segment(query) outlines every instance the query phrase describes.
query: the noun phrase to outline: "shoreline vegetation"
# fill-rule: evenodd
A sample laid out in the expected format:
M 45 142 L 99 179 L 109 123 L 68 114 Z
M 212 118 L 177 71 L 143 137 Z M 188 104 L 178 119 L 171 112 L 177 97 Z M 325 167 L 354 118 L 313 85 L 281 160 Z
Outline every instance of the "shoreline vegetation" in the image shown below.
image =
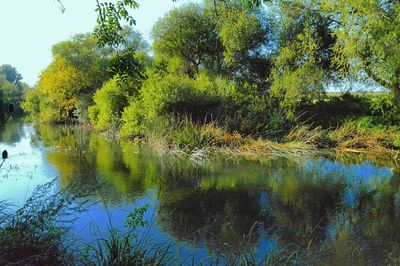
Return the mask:
M 147 143 L 152 147 L 155 153 L 167 153 L 201 159 L 211 159 L 219 157 L 232 158 L 242 158 L 256 160 L 271 156 L 296 157 L 312 156 L 329 152 L 376 153 L 398 159 L 400 146 L 400 128 L 397 121 L 397 108 L 393 105 L 390 94 L 352 94 L 347 93 L 337 96 L 328 96 L 307 106 L 301 107 L 302 117 L 296 118 L 297 123 L 286 122 L 290 124 L 284 132 L 267 132 L 265 136 L 243 135 L 238 132 L 231 132 L 221 126 L 216 122 L 203 120 L 199 122 L 187 117 L 180 118 L 174 117 L 156 117 L 147 127 L 143 127 L 140 135 L 133 137 L 122 133 L 124 128 L 118 125 L 109 130 L 100 130 L 93 125 L 92 129 L 109 136 L 129 140 L 136 143 Z
M 311 106 L 307 106 L 308 110 L 304 112 L 303 122 L 292 124 L 292 128 L 288 129 L 286 133 L 276 132 L 271 134 L 274 138 L 265 137 L 250 135 L 245 136 L 237 132 L 232 133 L 220 126 L 216 122 L 204 120 L 199 122 L 187 117 L 157 117 L 145 127 L 141 127 L 141 133 L 135 136 L 130 135 L 123 132 L 125 124 L 121 126 L 119 121 L 114 123 L 111 129 L 100 129 L 95 125 L 87 124 L 92 130 L 109 138 L 125 140 L 138 144 L 145 143 L 149 145 L 155 153 L 188 157 L 195 160 L 211 160 L 215 158 L 261 160 L 272 156 L 289 157 L 308 157 L 331 152 L 358 153 L 372 153 L 385 155 L 397 160 L 399 156 L 400 146 L 400 127 L 393 123 L 386 121 L 396 116 L 397 111 L 388 113 L 388 109 L 393 107 L 390 102 L 390 95 L 384 94 L 360 94 L 356 95 L 348 94 L 337 96 L 328 96 L 323 102 L 325 109 L 324 113 L 319 111 L 317 117 L 313 108 L 317 109 L 321 103 L 317 102 Z M 329 117 L 329 105 L 343 111 L 342 115 L 337 113 Z M 355 110 L 345 110 L 348 105 Z M 72 122 L 78 126 L 83 123 Z M 312 113 L 306 117 L 307 112 Z M 309 124 L 310 119 L 315 119 Z M 338 124 L 334 128 L 332 124 Z M 320 123 L 316 126 L 311 125 Z
M 237 133 L 230 133 L 213 124 L 196 125 L 186 119 L 177 127 L 173 126 L 168 128 L 167 132 L 158 127 L 148 131 L 142 138 L 131 138 L 130 141 L 137 143 L 143 142 L 149 144 L 155 153 L 167 153 L 202 159 L 211 159 L 219 157 L 229 158 L 260 159 L 272 156 L 291 157 L 297 157 L 312 156 L 329 152 L 370 153 L 390 155 L 397 160 L 399 154 L 400 128 L 393 126 L 372 126 L 368 117 L 356 121 L 349 121 L 335 129 L 312 128 L 305 124 L 294 127 L 291 131 L 280 140 L 272 140 L 260 138 L 255 138 L 251 136 L 244 137 Z
M 17 97 L 23 112 L 39 123 L 74 123 L 90 125 L 99 132 L 110 132 L 124 139 L 143 140 L 152 145 L 155 151 L 187 155 L 194 158 L 231 157 L 263 157 L 275 154 L 304 156 L 320 150 L 328 150 L 390 154 L 397 158 L 397 152 L 400 148 L 400 119 L 398 89 L 379 83 L 380 79 L 389 81 L 389 74 L 377 79 L 382 73 L 372 73 L 383 68 L 380 63 L 368 62 L 362 75 L 357 67 L 352 73 L 353 64 L 343 62 L 340 37 L 328 18 L 311 12 L 307 4 L 300 4 L 293 10 L 283 2 L 275 3 L 279 17 L 261 6 L 247 7 L 235 2 L 216 2 L 212 4 L 206 1 L 202 4 L 188 3 L 171 10 L 156 22 L 151 32 L 153 42 L 151 47 L 133 27 L 119 25 L 114 39 L 104 40 L 99 29 L 87 34 L 78 34 L 53 46 L 53 61 L 41 74 L 36 87 Z M 356 87 L 374 91 L 380 90 L 384 93 L 358 93 Z M 345 92 L 340 94 L 328 94 L 332 87 Z M 190 29 L 180 25 L 193 25 Z M 350 62 L 358 61 L 351 57 Z

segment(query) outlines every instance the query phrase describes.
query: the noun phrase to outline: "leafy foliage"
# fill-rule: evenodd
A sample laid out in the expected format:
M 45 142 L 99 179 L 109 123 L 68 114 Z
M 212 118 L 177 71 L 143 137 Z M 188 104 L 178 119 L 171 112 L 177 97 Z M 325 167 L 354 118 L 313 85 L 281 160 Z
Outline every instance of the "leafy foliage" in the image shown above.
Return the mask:
M 22 79 L 22 77 L 20 73 L 18 73 L 16 69 L 10 65 L 6 64 L 0 66 L 0 76 L 3 75 L 7 81 L 13 84 L 18 84 Z
M 133 17 L 129 14 L 128 9 L 136 9 L 139 5 L 133 0 L 119 0 L 115 3 L 111 2 L 102 2 L 99 0 L 97 0 L 97 6 L 96 10 L 98 13 L 97 22 L 98 26 L 94 32 L 97 39 L 99 45 L 102 47 L 106 46 L 115 47 L 119 45 L 124 42 L 124 40 L 121 34 L 123 28 L 121 24 L 121 20 L 123 20 L 131 26 L 137 24 Z
M 240 6 L 231 4 L 230 6 L 220 5 L 217 9 L 219 14 L 218 18 L 218 34 L 224 49 L 224 62 L 227 69 L 239 79 L 249 82 L 261 84 L 265 83 L 267 77 L 270 73 L 272 67 L 272 63 L 269 57 L 273 48 L 270 38 L 272 29 L 272 21 L 265 16 L 264 12 L 257 10 L 250 12 L 245 10 Z
M 334 33 L 338 40 L 334 48 L 336 63 L 341 66 L 350 66 L 351 68 L 344 67 L 341 71 L 345 74 L 351 74 L 356 75 L 361 71 L 385 87 L 391 89 L 395 96 L 394 100 L 399 104 L 400 100 L 400 48 L 398 38 L 400 31 L 399 19 L 400 11 L 400 3 L 396 1 L 382 1 L 378 0 L 366 1 L 350 1 L 337 0 L 333 1 L 317 1 L 322 13 L 326 14 L 332 18 L 337 22 Z
M 274 60 L 275 66 L 272 72 L 271 78 L 272 82 L 271 91 L 272 95 L 279 98 L 283 106 L 290 109 L 293 113 L 295 107 L 305 102 L 319 98 L 325 91 L 324 83 L 328 80 L 335 78 L 335 70 L 332 66 L 332 49 L 337 39 L 332 36 L 332 30 L 330 27 L 330 21 L 325 17 L 310 11 L 308 6 L 300 1 L 282 1 L 279 8 L 281 14 L 282 26 L 279 35 L 279 39 L 280 47 Z
M 196 123 L 207 123 L 211 121 L 215 121 L 232 132 L 237 131 L 246 135 L 265 136 L 277 131 L 281 127 L 285 120 L 285 116 L 279 109 L 271 103 L 267 96 L 257 91 L 257 87 L 246 84 L 241 87 L 235 82 L 220 78 L 212 79 L 205 75 L 200 75 L 194 80 L 187 77 L 180 77 L 170 74 L 165 76 L 155 75 L 151 75 L 144 84 L 140 92 L 139 100 L 134 100 L 130 104 L 124 111 L 122 117 L 123 121 L 122 130 L 124 135 L 138 135 L 143 134 L 143 129 L 157 119 L 161 117 L 188 117 Z
M 194 75 L 199 73 L 201 65 L 207 69 L 217 69 L 221 67 L 222 49 L 218 36 L 216 33 L 217 25 L 215 17 L 213 13 L 207 12 L 197 4 L 188 4 L 172 10 L 155 24 L 152 31 L 152 36 L 154 40 L 153 47 L 156 57 L 165 60 L 178 60 L 180 64 L 177 67 L 178 72 L 186 74 L 193 77 Z
M 10 65 L 0 65 L 0 88 L 2 97 L 1 101 L 7 105 L 13 103 L 16 108 L 15 114 L 21 114 L 21 110 L 20 105 L 23 100 L 23 95 L 30 90 L 29 86 L 21 81 L 22 77 L 20 73 L 18 73 L 16 69 Z M 4 113 L 7 111 L 2 109 L 1 107 L 0 112 Z
M 123 109 L 128 103 L 127 96 L 125 91 L 127 87 L 118 86 L 116 78 L 106 82 L 94 95 L 94 106 L 89 107 L 88 111 L 90 120 L 99 130 L 105 130 L 109 129 L 114 128 L 118 125 L 119 118 L 121 113 Z

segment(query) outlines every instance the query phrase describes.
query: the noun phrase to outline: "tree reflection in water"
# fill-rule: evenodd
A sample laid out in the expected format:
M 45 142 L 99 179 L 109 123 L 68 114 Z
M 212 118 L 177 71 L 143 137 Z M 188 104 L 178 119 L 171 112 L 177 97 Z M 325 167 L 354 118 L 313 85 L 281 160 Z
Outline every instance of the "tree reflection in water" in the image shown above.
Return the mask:
M 400 221 L 400 211 L 399 170 L 390 162 L 381 158 L 343 155 L 305 159 L 301 162 L 282 158 L 271 158 L 262 162 L 229 162 L 221 160 L 198 164 L 187 160 L 154 155 L 149 147 L 110 140 L 86 129 L 69 127 L 37 127 L 37 139 L 41 139 L 48 160 L 59 172 L 62 187 L 74 181 L 89 186 L 93 183 L 88 169 L 95 172 L 96 180 L 105 184 L 98 194 L 118 208 L 128 208 L 132 203 L 144 197 L 150 197 L 149 201 L 156 213 L 155 232 L 161 233 L 170 241 L 188 246 L 194 245 L 207 250 L 208 255 L 217 253 L 236 254 L 254 253 L 254 257 L 261 257 L 271 252 L 290 246 L 295 250 L 303 250 L 307 256 L 321 263 L 347 264 L 352 263 L 369 264 L 391 262 L 389 257 L 399 257 L 400 236 L 397 229 Z

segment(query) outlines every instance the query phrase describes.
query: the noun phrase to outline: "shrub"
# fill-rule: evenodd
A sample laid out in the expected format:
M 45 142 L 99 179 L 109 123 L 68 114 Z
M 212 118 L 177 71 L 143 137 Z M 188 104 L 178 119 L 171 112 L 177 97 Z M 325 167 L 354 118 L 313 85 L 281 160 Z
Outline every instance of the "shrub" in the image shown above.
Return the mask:
M 146 117 L 143 111 L 142 102 L 138 100 L 132 100 L 128 106 L 124 110 L 122 114 L 121 121 L 121 127 L 120 132 L 122 137 L 131 137 L 136 136 L 143 135 L 145 127 Z
M 94 102 L 94 106 L 89 107 L 88 112 L 90 121 L 97 129 L 101 130 L 105 130 L 109 129 L 118 125 L 121 114 L 125 106 L 127 106 L 128 102 L 127 88 L 124 86 L 118 86 L 116 78 L 107 81 L 99 90 L 97 90 L 93 98 Z
M 207 78 L 199 78 L 195 80 L 189 78 L 170 75 L 163 76 L 153 75 L 145 82 L 140 92 L 139 99 L 131 101 L 129 105 L 124 111 L 122 115 L 122 124 L 121 133 L 123 136 L 136 135 L 140 134 L 142 130 L 155 120 L 160 117 L 166 116 L 170 117 L 177 116 L 186 116 L 191 117 L 194 121 L 201 122 L 216 113 L 221 104 L 221 100 L 216 94 L 212 94 L 210 89 L 211 83 Z
M 73 252 L 74 248 L 69 238 L 70 234 L 68 225 L 74 212 L 81 211 L 84 203 L 84 195 L 72 187 L 62 192 L 51 194 L 51 192 L 54 188 L 55 180 L 46 184 L 37 187 L 30 198 L 26 201 L 24 205 L 14 213 L 7 209 L 8 204 L 0 201 L 0 265 L 70 265 L 73 260 Z M 71 201 L 76 201 L 73 207 Z
M 379 120 L 388 124 L 399 124 L 400 122 L 400 113 L 398 107 L 394 104 L 393 94 L 382 94 L 384 95 L 380 95 L 373 97 L 372 96 L 370 107 L 372 115 L 378 118 L 379 118 Z
M 144 84 L 140 93 L 139 100 L 133 101 L 124 111 L 122 120 L 123 124 L 121 134 L 126 136 L 139 134 L 155 120 L 160 117 L 187 117 L 194 123 L 201 124 L 213 122 L 231 132 L 238 132 L 247 135 L 266 137 L 277 136 L 277 132 L 281 130 L 285 121 L 285 114 L 264 94 L 258 91 L 257 87 L 246 84 L 242 86 L 235 82 L 220 78 L 212 79 L 201 73 L 196 79 L 171 75 L 162 76 L 156 75 L 151 76 Z
M 329 96 L 317 101 L 299 106 L 296 111 L 299 116 L 299 123 L 307 123 L 312 122 L 314 126 L 320 126 L 324 128 L 336 127 L 346 121 L 346 120 L 361 116 L 370 114 L 370 107 L 369 109 L 370 102 L 368 97 L 346 93 L 339 96 Z
M 223 111 L 222 109 L 223 124 L 230 132 L 239 132 L 245 135 L 250 135 L 256 137 L 262 137 L 275 138 L 282 135 L 284 130 L 289 128 L 290 125 L 286 118 L 286 113 L 266 95 L 261 92 L 259 92 L 257 86 L 244 83 L 242 86 L 235 84 L 224 97 Z M 224 83 L 218 85 L 216 89 L 223 90 L 225 89 Z
M 178 76 L 168 75 L 163 77 L 155 76 L 149 79 L 144 85 L 141 91 L 143 106 L 148 113 L 148 118 L 153 118 L 160 115 L 186 115 L 190 116 L 195 120 L 203 119 L 208 114 L 215 112 L 221 103 L 220 99 L 211 94 L 210 88 L 212 84 L 209 79 L 200 77 L 194 80 L 184 76 L 182 77 Z
M 22 102 L 21 106 L 24 112 L 25 112 L 33 116 L 34 116 L 38 115 L 40 111 L 40 107 L 41 95 L 39 90 L 38 89 L 35 89 L 28 91 L 26 94 L 24 102 Z
M 89 118 L 88 109 L 93 103 L 92 96 L 91 94 L 82 94 L 78 99 L 76 103 L 75 104 L 75 109 L 73 113 L 76 121 L 79 123 L 86 124 L 89 122 Z

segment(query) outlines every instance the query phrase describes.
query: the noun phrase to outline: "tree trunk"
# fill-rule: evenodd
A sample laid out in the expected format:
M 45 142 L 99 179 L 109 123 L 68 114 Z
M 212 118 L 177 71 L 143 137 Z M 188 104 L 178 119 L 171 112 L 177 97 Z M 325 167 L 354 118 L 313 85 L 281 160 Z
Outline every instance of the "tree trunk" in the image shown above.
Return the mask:
M 400 109 L 400 84 L 395 84 L 395 86 L 393 86 L 393 90 L 394 100 L 395 105 Z

